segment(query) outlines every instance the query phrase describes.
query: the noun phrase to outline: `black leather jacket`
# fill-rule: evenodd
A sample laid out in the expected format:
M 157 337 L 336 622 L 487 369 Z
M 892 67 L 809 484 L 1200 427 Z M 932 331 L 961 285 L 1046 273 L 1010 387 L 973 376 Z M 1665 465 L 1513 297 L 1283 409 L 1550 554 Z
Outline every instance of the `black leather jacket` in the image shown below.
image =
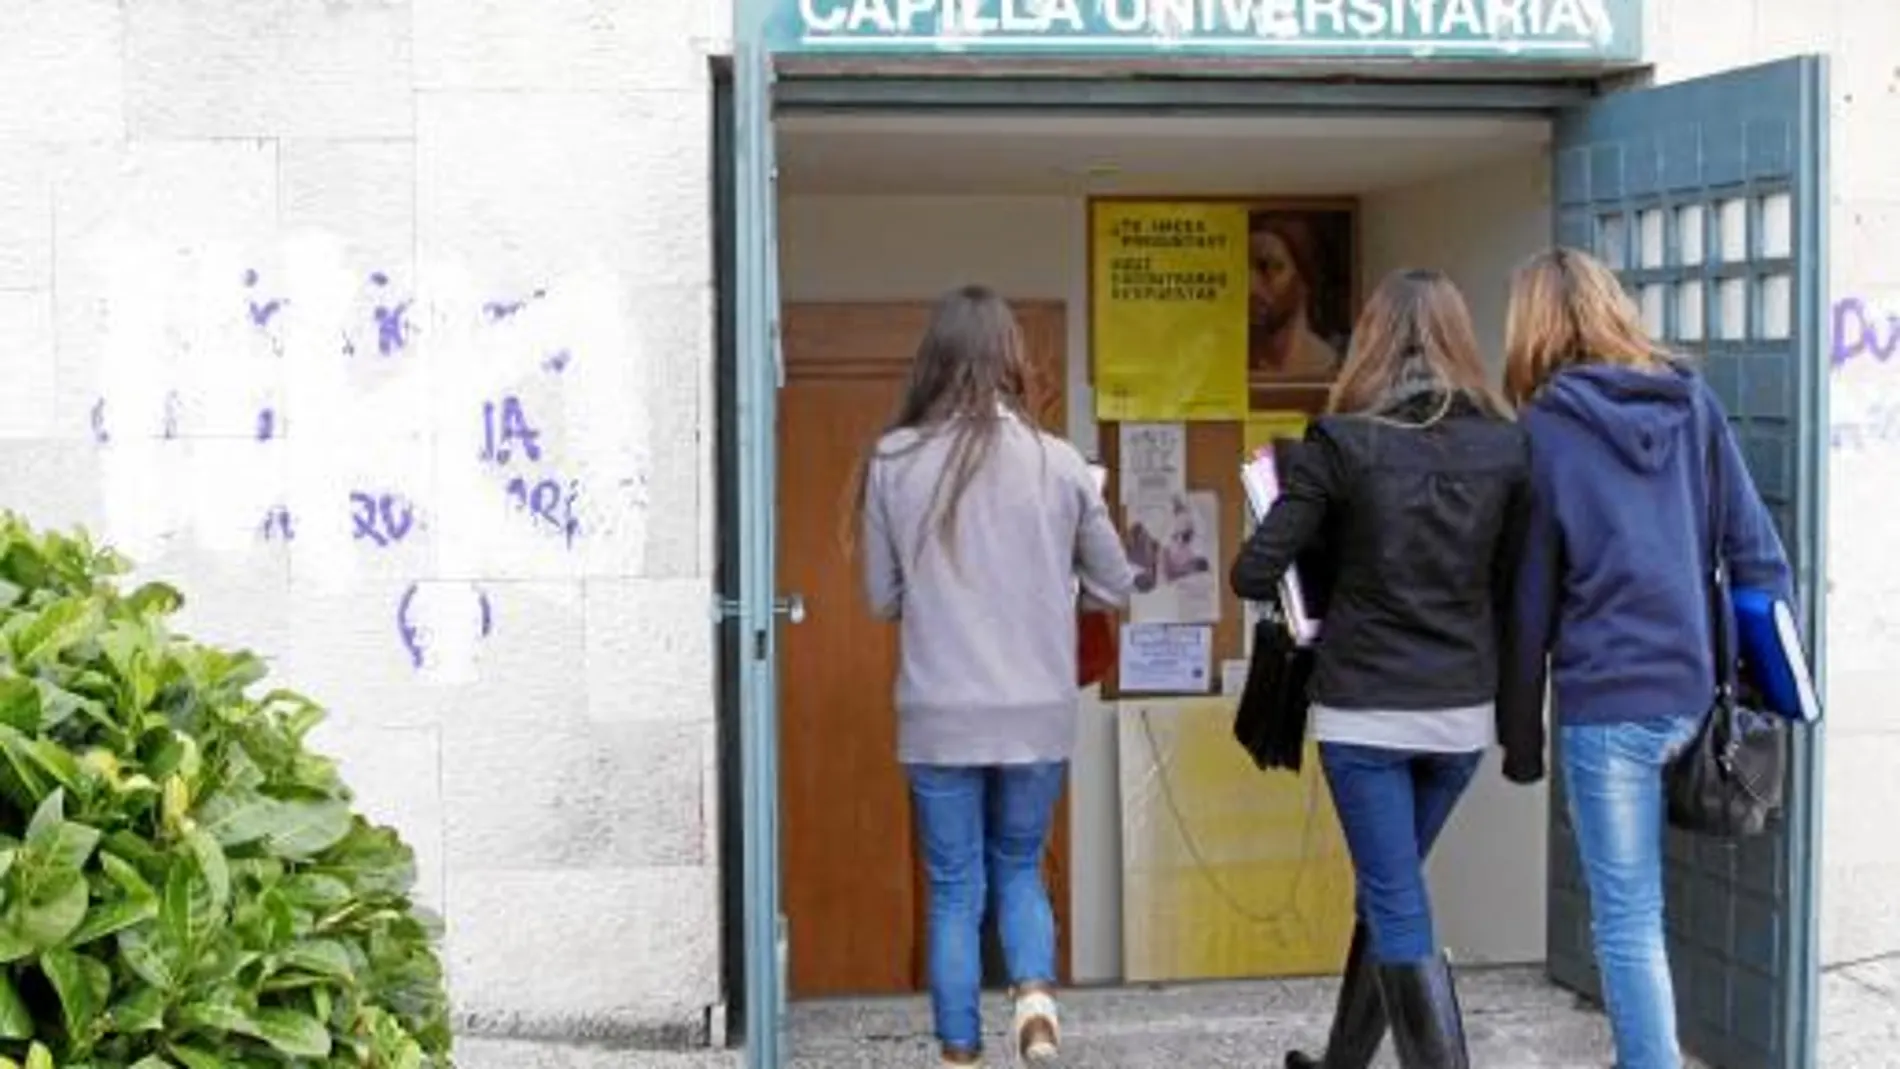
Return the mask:
M 1442 394 L 1416 397 L 1378 419 L 1348 415 L 1316 419 L 1288 464 L 1282 494 L 1233 564 L 1229 583 L 1241 599 L 1277 601 L 1279 580 L 1297 556 L 1305 583 L 1326 591 L 1312 690 L 1314 700 L 1340 709 L 1415 710 L 1463 708 L 1496 700 L 1499 676 L 1498 634 L 1528 502 L 1529 440 L 1514 422 L 1487 414 L 1465 399 L 1454 400 L 1443 419 L 1421 426 L 1444 405 Z M 1317 550 L 1333 574 L 1308 577 Z M 1500 735 L 1508 750 L 1520 732 L 1500 723 Z

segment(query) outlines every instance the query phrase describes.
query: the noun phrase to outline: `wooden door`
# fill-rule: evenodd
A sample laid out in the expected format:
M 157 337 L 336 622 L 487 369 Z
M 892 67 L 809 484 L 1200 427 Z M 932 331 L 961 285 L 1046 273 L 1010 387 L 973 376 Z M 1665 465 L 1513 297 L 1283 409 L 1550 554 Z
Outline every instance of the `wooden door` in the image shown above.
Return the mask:
M 843 548 L 855 467 L 894 409 L 930 307 L 923 304 L 789 304 L 782 315 L 786 381 L 778 419 L 780 588 L 805 595 L 805 622 L 782 632 L 780 713 L 781 755 L 782 896 L 790 927 L 790 992 L 793 997 L 906 993 L 923 990 L 923 923 L 927 892 L 915 848 L 907 789 L 896 759 L 892 690 L 896 666 L 896 627 L 873 619 L 864 607 L 856 565 Z M 1065 313 L 1059 302 L 1015 305 L 1038 381 L 1038 410 L 1046 427 L 1059 432 L 1064 420 Z M 1065 980 L 1069 963 L 1068 825 L 1066 796 L 1057 811 L 1047 864 L 1058 927 L 1058 964 Z

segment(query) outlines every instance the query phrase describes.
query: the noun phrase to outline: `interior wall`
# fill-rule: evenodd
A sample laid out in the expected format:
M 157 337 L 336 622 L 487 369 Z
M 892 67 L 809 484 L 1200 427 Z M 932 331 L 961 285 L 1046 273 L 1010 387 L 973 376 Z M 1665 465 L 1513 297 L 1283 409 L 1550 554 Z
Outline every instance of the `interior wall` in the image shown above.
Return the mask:
M 1068 308 L 1069 435 L 1087 455 L 1098 447 L 1092 397 L 1087 385 L 1087 201 L 1078 197 L 885 197 L 793 195 L 780 204 L 781 292 L 786 302 L 927 300 L 956 285 L 979 281 L 1012 298 L 1062 299 Z M 1388 270 L 1402 266 L 1432 266 L 1447 271 L 1465 291 L 1490 362 L 1497 364 L 1509 268 L 1549 239 L 1550 227 L 1544 159 L 1541 154 L 1482 171 L 1364 198 L 1360 250 L 1367 290 Z M 1431 866 L 1441 936 L 1463 962 L 1536 962 L 1544 957 L 1545 789 L 1509 787 L 1491 760 L 1440 846 Z M 1113 711 L 1086 699 L 1071 780 L 1073 976 L 1079 983 L 1115 981 L 1121 976 L 1121 873 L 1119 769 Z
M 1369 195 L 1361 201 L 1361 252 L 1363 290 L 1368 295 L 1387 271 L 1415 267 L 1444 270 L 1463 292 L 1494 379 L 1501 377 L 1503 338 L 1510 272 L 1517 262 L 1548 244 L 1552 230 L 1548 157 L 1539 152 L 1448 178 Z M 1541 961 L 1545 955 L 1545 908 L 1547 892 L 1547 786 L 1518 787 L 1503 779 L 1494 750 L 1435 850 L 1429 865 L 1437 932 L 1459 961 L 1469 963 L 1519 963 Z

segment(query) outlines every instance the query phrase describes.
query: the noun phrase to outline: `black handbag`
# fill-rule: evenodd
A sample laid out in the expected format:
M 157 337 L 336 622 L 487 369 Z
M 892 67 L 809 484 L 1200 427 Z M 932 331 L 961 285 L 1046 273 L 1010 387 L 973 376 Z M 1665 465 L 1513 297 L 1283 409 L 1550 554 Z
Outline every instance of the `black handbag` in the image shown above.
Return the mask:
M 1297 645 L 1281 604 L 1264 603 L 1254 626 L 1252 651 L 1247 676 L 1234 719 L 1234 737 L 1261 771 L 1280 769 L 1298 773 L 1302 768 L 1310 706 L 1310 686 L 1316 664 L 1317 648 Z M 1304 589 L 1304 608 L 1310 617 L 1323 619 L 1329 606 L 1337 568 L 1335 549 L 1339 541 L 1338 522 L 1329 516 L 1318 539 L 1298 555 L 1297 563 Z M 1295 439 L 1276 438 L 1273 442 L 1275 462 L 1283 485 L 1289 478 L 1293 459 L 1305 443 Z
M 1235 715 L 1233 734 L 1260 770 L 1281 769 L 1297 772 L 1301 769 L 1310 704 L 1309 687 L 1315 661 L 1315 649 L 1297 645 L 1276 605 L 1270 607 L 1255 622 L 1253 646 L 1246 679 Z
M 1720 550 L 1725 497 L 1717 483 L 1718 428 L 1706 435 L 1711 569 L 1706 582 L 1716 682 L 1714 699 L 1693 742 L 1669 764 L 1664 775 L 1668 824 L 1685 832 L 1718 839 L 1739 839 L 1760 835 L 1782 809 L 1789 728 L 1785 719 L 1756 707 L 1741 696 L 1733 640 L 1734 617 L 1728 571 Z

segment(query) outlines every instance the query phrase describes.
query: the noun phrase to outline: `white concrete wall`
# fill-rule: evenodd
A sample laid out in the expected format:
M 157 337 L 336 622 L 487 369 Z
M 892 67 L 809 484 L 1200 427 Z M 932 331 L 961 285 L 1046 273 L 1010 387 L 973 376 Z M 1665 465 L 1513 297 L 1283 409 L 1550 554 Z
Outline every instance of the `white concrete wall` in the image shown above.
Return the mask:
M 725 3 L 649 0 L 634 8 L 588 0 L 245 0 L 0 0 L 0 501 L 43 525 L 86 524 L 185 589 L 193 633 L 267 653 L 281 678 L 334 710 L 318 744 L 339 756 L 369 813 L 397 824 L 419 850 L 423 898 L 447 914 L 449 967 L 459 1018 L 469 1030 L 553 1037 L 698 1036 L 719 998 L 713 720 L 709 52 L 726 48 Z M 511 477 L 579 483 L 581 531 L 571 543 L 506 505 Z M 518 394 L 543 455 L 483 463 L 483 402 Z M 394 495 L 384 546 L 354 536 L 353 492 Z M 377 309 L 404 322 L 378 351 Z M 546 292 L 510 318 L 484 304 L 527 299 Z M 400 620 L 416 628 L 423 661 L 413 665 Z
M 1098 434 L 1088 393 L 1086 201 L 1077 197 L 895 197 L 793 196 L 785 199 L 780 218 L 782 293 L 785 301 L 926 300 L 967 281 L 992 285 L 1011 298 L 1065 300 L 1069 319 L 1068 412 L 1072 439 L 1092 450 Z M 1506 278 L 1511 265 L 1549 240 L 1548 177 L 1541 155 L 1484 171 L 1374 195 L 1363 201 L 1361 252 L 1366 286 L 1399 266 L 1435 266 L 1447 271 L 1466 289 L 1480 333 L 1494 353 L 1501 342 Z M 1544 955 L 1545 791 L 1509 788 L 1492 768 L 1447 833 L 1433 872 L 1445 936 L 1464 962 L 1538 962 Z M 1084 709 L 1071 807 L 1074 976 L 1079 982 L 1110 981 L 1121 976 L 1121 822 L 1116 729 L 1112 709 Z
M 1834 444 L 1830 454 L 1827 641 L 1828 699 L 1821 920 L 1824 962 L 1832 964 L 1900 954 L 1900 852 L 1893 847 L 1892 815 L 1900 809 L 1900 723 L 1892 697 L 1900 683 L 1893 650 L 1900 639 L 1900 569 L 1893 556 L 1900 520 L 1891 504 L 1900 482 L 1900 364 L 1887 359 L 1900 349 L 1900 157 L 1900 76 L 1896 75 L 1895 47 L 1900 40 L 1900 5 L 1888 0 L 1660 0 L 1651 31 L 1659 81 L 1674 81 L 1801 53 L 1830 55 L 1829 280 L 1834 315 L 1825 352 L 1837 364 L 1829 375 Z

